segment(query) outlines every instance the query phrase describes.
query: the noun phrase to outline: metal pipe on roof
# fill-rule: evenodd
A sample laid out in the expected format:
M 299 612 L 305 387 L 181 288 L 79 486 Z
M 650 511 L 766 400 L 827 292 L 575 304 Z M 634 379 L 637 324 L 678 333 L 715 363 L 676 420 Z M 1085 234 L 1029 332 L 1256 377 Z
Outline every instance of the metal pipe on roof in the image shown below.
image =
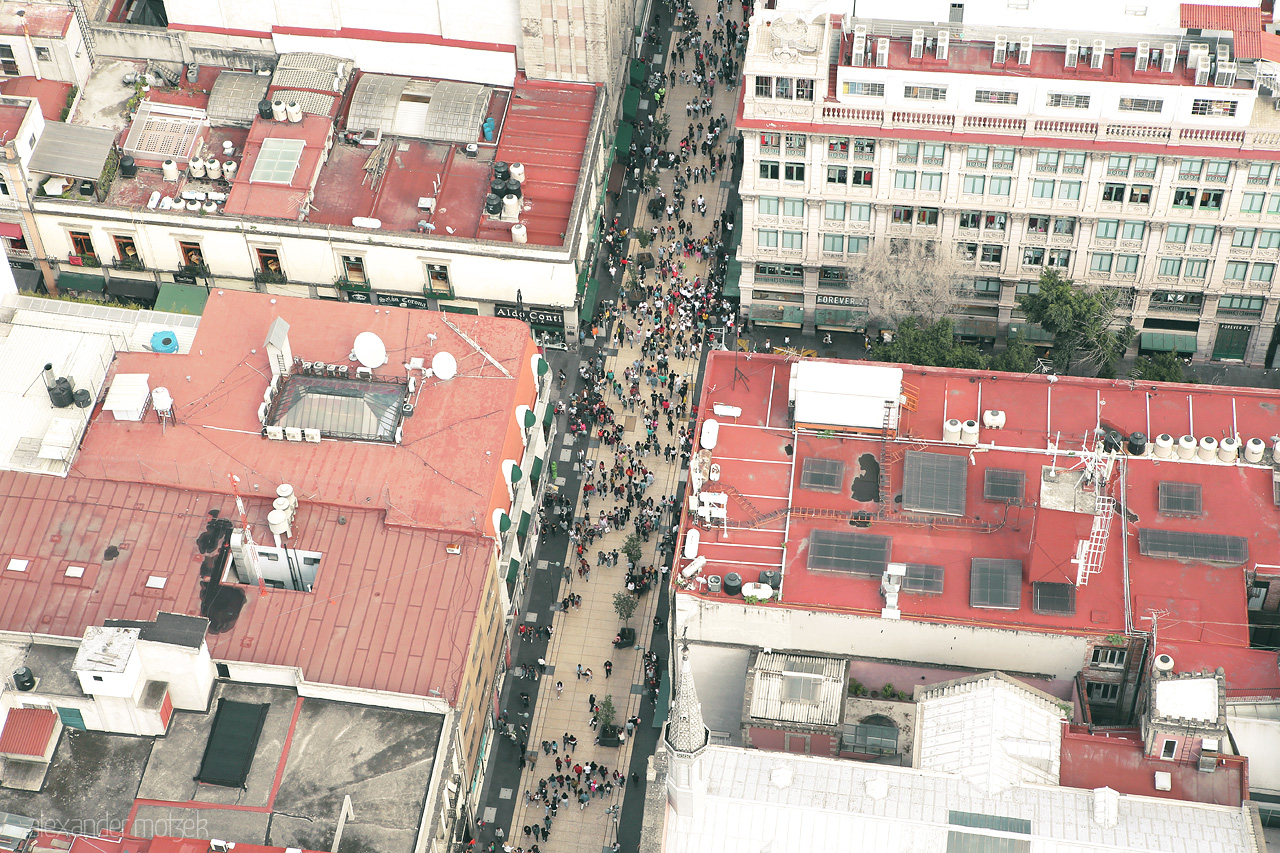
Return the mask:
M 1151 392 L 1144 392 L 1144 396 L 1146 419 L 1146 435 L 1148 436 L 1148 440 L 1151 440 L 1152 436 L 1150 416 L 1150 404 Z
M 1193 402 L 1193 398 L 1191 394 L 1187 394 L 1188 405 L 1189 427 L 1188 435 L 1195 436 Z
M 1233 395 L 1231 399 L 1232 405 L 1232 438 L 1238 438 L 1239 436 L 1237 419 L 1236 400 Z

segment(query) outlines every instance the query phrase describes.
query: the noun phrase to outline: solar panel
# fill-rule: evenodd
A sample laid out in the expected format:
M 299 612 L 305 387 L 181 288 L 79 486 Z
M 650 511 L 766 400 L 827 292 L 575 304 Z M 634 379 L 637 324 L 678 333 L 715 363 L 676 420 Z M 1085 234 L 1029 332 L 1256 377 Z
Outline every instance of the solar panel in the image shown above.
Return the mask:
M 250 178 L 250 182 L 265 182 L 290 184 L 299 164 L 300 158 L 306 143 L 301 139 L 269 138 L 263 141 L 258 157 L 254 164 Z
M 1160 515 L 1173 516 L 1197 517 L 1203 514 L 1202 501 L 1202 487 L 1198 484 L 1163 481 L 1158 484 L 1159 510 Z
M 1026 475 L 1023 471 L 993 468 L 987 468 L 984 475 L 984 498 L 988 500 L 1011 503 L 1020 503 L 1024 496 Z
M 971 561 L 970 586 L 970 606 L 977 608 L 1019 609 L 1021 605 L 1022 564 L 1019 560 L 976 558 Z
M 1073 584 L 1061 582 L 1036 582 L 1032 584 L 1033 602 L 1033 612 L 1038 614 L 1061 615 L 1074 615 L 1076 610 L 1076 590 Z
M 1239 565 L 1248 560 L 1248 541 L 1242 537 L 1190 532 L 1140 528 L 1139 533 L 1139 546 L 1141 555 L 1161 558 L 1188 559 Z
M 902 591 L 920 594 L 942 594 L 944 585 L 944 571 L 942 566 L 914 563 L 906 563 L 906 570 L 902 583 Z
M 821 530 L 814 530 L 810 537 L 807 567 L 811 570 L 830 571 L 867 577 L 880 577 L 886 571 L 892 537 L 852 532 Z
M 810 457 L 803 460 L 801 479 L 800 484 L 802 488 L 819 491 L 840 492 L 844 470 L 844 463 L 839 460 Z
M 917 451 L 908 451 L 905 460 L 902 505 L 905 510 L 959 516 L 964 514 L 968 467 L 967 456 Z

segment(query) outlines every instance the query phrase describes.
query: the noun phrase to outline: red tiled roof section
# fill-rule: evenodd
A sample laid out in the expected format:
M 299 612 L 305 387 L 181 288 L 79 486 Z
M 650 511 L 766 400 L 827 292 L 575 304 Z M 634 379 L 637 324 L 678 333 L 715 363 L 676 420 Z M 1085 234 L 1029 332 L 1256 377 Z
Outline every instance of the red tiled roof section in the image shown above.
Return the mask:
M 1257 6 L 1226 6 L 1183 3 L 1181 7 L 1181 26 L 1189 29 L 1212 30 L 1228 30 L 1234 33 L 1234 58 L 1254 59 L 1263 56 L 1261 9 Z
M 43 757 L 58 719 L 57 714 L 50 709 L 34 708 L 14 708 L 9 710 L 3 729 L 0 733 L 0 754 L 7 755 L 37 757 Z

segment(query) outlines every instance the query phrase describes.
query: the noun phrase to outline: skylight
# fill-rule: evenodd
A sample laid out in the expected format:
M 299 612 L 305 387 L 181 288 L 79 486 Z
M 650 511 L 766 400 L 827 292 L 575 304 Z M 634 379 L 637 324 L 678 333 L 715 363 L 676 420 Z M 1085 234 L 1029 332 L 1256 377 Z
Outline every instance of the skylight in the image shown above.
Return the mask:
M 1198 484 L 1163 481 L 1158 484 L 1159 513 L 1166 516 L 1197 517 L 1203 514 L 1202 501 L 1202 487 Z
M 407 393 L 407 385 L 385 380 L 348 379 L 297 373 L 284 378 L 282 387 L 271 403 L 266 422 L 269 437 L 273 437 L 271 428 L 282 429 L 287 437 L 294 430 L 318 430 L 322 437 L 393 442 L 402 417 L 402 405 Z
M 1139 547 L 1141 555 L 1161 558 L 1188 559 L 1239 565 L 1248 560 L 1248 542 L 1244 537 L 1144 528 L 1139 529 Z
M 259 182 L 291 184 L 299 164 L 302 153 L 305 148 L 305 141 L 298 139 L 268 138 L 263 141 L 250 177 L 250 182 Z
M 1025 487 L 1025 472 L 1018 470 L 987 468 L 984 474 L 984 499 L 992 501 L 1011 503 L 1019 503 L 1023 500 Z
M 908 451 L 905 459 L 902 505 L 905 510 L 959 516 L 964 514 L 968 467 L 967 456 L 917 451 Z
M 810 537 L 807 568 L 811 570 L 830 571 L 866 577 L 880 577 L 886 569 L 890 551 L 891 537 L 842 531 L 814 530 Z
M 942 566 L 914 563 L 907 563 L 905 574 L 902 581 L 902 591 L 919 594 L 939 594 L 943 593 L 945 572 Z
M 970 585 L 970 606 L 976 608 L 1019 609 L 1021 605 L 1022 564 L 1019 560 L 976 558 L 971 561 Z
M 1033 612 L 1038 614 L 1059 615 L 1074 615 L 1076 610 L 1076 590 L 1073 584 L 1062 582 L 1036 582 L 1032 584 L 1033 602 Z
M 844 470 L 844 463 L 839 460 L 811 457 L 804 459 L 800 483 L 802 488 L 818 491 L 831 492 L 840 492 Z

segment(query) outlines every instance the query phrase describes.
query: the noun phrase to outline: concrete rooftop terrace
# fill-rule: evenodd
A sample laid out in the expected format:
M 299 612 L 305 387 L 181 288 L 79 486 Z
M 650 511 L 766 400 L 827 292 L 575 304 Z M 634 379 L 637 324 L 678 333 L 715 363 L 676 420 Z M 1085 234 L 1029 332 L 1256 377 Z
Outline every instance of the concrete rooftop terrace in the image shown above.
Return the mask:
M 1162 611 L 1159 650 L 1190 657 L 1180 663 L 1226 668 L 1228 687 L 1278 692 L 1273 653 L 1248 649 L 1246 571 L 1280 546 L 1271 466 L 1128 456 L 1106 488 L 1129 512 L 1127 549 L 1121 538 L 1119 514 L 1113 519 L 1101 571 L 1076 588 L 1076 547 L 1091 534 L 1094 494 L 1082 489 L 1078 512 L 1066 507 L 1042 483 L 1045 466 L 1054 466 L 1053 442 L 1061 480 L 1079 477 L 1084 448 L 1093 449 L 1095 429 L 1177 435 L 1261 437 L 1270 447 L 1279 399 L 1273 391 L 904 367 L 903 387 L 916 402 L 914 411 L 902 410 L 899 433 L 885 444 L 876 436 L 791 430 L 788 420 L 791 363 L 783 356 L 716 353 L 709 355 L 700 410 L 704 423 L 715 405 L 741 407 L 741 417 L 719 417 L 719 438 L 710 460 L 720 466 L 720 480 L 703 487 L 709 492 L 735 490 L 743 497 L 727 502 L 729 527 L 702 529 L 700 554 L 709 560 L 703 574 L 741 573 L 748 583 L 762 570 L 782 570 L 783 606 L 835 610 L 879 617 L 884 602 L 878 577 L 808 569 L 814 531 L 849 531 L 851 512 L 868 513 L 856 531 L 889 538 L 887 560 L 942 567 L 942 589 L 932 594 L 901 593 L 901 618 L 1095 636 L 1124 632 L 1127 605 L 1139 629 L 1150 629 L 1150 611 Z M 902 509 L 907 453 L 923 452 L 960 458 L 962 509 L 954 516 Z M 1230 564 L 1141 554 L 1139 530 L 1240 536 L 1247 549 L 1247 559 Z M 970 568 L 973 558 L 1021 560 L 1022 570 L 1012 607 L 978 607 L 971 604 Z M 981 420 L 985 410 L 1003 410 L 1007 419 L 1003 429 L 982 429 L 976 447 L 942 442 L 944 419 Z M 1199 486 L 1204 513 L 1192 516 L 1161 515 L 1158 492 L 1161 481 Z M 817 491 L 802 483 L 803 460 L 813 457 L 843 462 L 841 481 L 835 491 Z M 1040 581 L 1074 586 L 1072 612 L 1036 612 L 1031 585 Z M 983 498 L 987 468 L 1011 472 L 1025 481 L 1023 498 L 1012 503 Z M 888 507 L 878 503 L 882 459 L 887 471 Z M 1125 600 L 1124 567 L 1127 558 L 1131 585 L 1129 602 Z

